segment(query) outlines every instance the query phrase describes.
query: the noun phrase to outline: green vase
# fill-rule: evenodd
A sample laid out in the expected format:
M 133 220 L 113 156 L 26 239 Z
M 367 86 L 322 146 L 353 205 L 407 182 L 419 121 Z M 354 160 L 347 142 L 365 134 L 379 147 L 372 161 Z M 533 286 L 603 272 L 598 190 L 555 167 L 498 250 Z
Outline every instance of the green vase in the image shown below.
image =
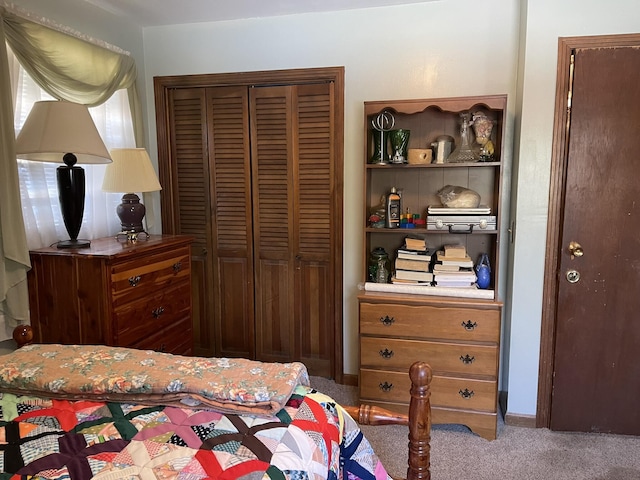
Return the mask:
M 392 154 L 391 162 L 395 164 L 402 164 L 407 163 L 407 151 L 410 134 L 410 130 L 403 129 L 390 130 L 389 135 L 393 153 Z

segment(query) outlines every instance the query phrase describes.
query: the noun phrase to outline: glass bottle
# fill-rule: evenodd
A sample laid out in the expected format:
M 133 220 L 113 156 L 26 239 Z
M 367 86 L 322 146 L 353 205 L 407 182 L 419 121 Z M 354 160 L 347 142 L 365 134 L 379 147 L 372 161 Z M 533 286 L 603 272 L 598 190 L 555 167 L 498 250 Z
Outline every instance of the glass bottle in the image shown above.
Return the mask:
M 391 270 L 391 263 L 387 252 L 381 247 L 377 247 L 371 251 L 368 264 L 368 281 L 378 283 L 388 283 L 389 281 Z
M 461 139 L 460 143 L 446 160 L 447 163 L 477 162 L 479 159 L 475 152 L 471 149 L 471 132 L 470 128 L 471 124 L 469 112 L 464 112 L 459 114 L 461 118 L 460 135 Z

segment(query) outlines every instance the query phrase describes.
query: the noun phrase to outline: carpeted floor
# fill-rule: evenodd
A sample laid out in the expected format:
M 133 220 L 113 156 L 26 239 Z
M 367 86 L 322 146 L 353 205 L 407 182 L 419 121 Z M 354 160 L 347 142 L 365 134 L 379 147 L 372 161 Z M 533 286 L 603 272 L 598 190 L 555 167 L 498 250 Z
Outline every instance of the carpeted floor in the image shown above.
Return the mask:
M 474 434 L 465 427 L 457 425 L 434 425 L 432 429 L 431 454 L 431 474 L 433 480 L 640 480 L 640 437 L 616 435 L 555 432 L 545 429 L 535 429 L 509 426 L 500 421 L 497 440 L 488 441 Z M 363 431 L 391 475 L 402 478 L 406 475 L 407 461 L 407 428 L 399 426 L 364 427 Z M 319 377 L 312 377 L 311 382 L 314 387 L 343 404 L 357 404 L 357 388 L 336 384 L 332 381 Z

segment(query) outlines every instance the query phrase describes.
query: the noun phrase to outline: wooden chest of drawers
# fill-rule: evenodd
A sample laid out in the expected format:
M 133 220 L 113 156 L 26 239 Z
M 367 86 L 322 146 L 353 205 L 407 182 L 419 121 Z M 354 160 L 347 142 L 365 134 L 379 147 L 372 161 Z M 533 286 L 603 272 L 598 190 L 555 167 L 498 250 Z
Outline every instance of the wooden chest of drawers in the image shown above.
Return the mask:
M 111 237 L 93 240 L 89 248 L 71 249 L 44 248 L 30 252 L 32 268 L 28 275 L 31 321 L 35 342 L 73 344 L 101 344 L 139 348 L 189 355 L 193 349 L 191 310 L 191 283 L 190 236 L 154 235 L 132 244 Z
M 496 439 L 501 303 L 495 301 L 412 296 L 368 292 L 359 296 L 360 362 L 360 401 L 405 413 L 408 411 L 410 382 L 407 372 L 412 363 L 418 360 L 429 362 L 433 370 L 432 394 L 431 399 L 433 423 L 450 423 L 463 424 L 483 437 L 489 439 Z

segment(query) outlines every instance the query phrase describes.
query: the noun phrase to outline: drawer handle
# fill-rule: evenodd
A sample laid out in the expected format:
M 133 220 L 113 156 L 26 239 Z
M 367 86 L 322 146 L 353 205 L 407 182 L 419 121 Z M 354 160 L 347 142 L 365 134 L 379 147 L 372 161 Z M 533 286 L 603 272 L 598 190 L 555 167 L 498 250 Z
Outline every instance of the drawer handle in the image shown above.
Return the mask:
M 162 307 L 158 307 L 152 311 L 152 316 L 157 319 L 158 318 L 164 313 L 165 309 Z
M 182 267 L 182 263 L 180 261 L 173 264 L 173 268 L 174 274 L 176 274 L 181 271 Z
M 460 360 L 465 364 L 467 365 L 473 363 L 475 359 L 475 357 L 468 354 L 464 356 L 460 356 Z
M 461 326 L 462 325 L 467 331 L 472 331 L 477 327 L 477 323 L 470 320 L 466 321 L 468 322 L 462 322 Z
M 141 276 L 137 275 L 129 278 L 128 281 L 131 287 L 134 287 L 138 285 L 141 280 Z
M 459 391 L 459 395 L 464 399 L 469 399 L 474 395 L 474 391 L 473 390 L 469 391 L 466 387 L 464 391 L 462 390 Z
M 379 353 L 379 355 L 386 359 L 393 357 L 394 353 L 392 349 L 391 351 L 386 348 L 384 350 L 380 350 Z
M 394 317 L 389 317 L 387 314 L 385 317 L 381 317 L 380 320 L 380 322 L 386 326 L 388 326 L 392 325 L 395 321 Z
M 162 353 L 166 351 L 166 347 L 164 343 L 162 343 L 159 347 L 159 349 L 157 351 Z
M 379 386 L 380 390 L 381 390 L 384 392 L 388 392 L 392 390 L 393 388 L 393 384 L 391 384 L 385 381 L 384 383 L 380 383 Z

